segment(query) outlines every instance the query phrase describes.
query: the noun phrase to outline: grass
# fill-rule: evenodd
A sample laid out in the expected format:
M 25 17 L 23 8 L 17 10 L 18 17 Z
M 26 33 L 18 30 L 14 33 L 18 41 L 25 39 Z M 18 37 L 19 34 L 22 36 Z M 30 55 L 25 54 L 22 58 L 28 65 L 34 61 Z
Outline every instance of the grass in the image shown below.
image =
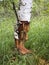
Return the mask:
M 13 35 L 14 31 L 14 24 L 16 20 L 14 17 L 4 17 L 6 18 L 2 17 L 4 18 L 0 17 L 0 65 L 38 65 L 38 57 L 44 58 L 45 60 L 49 61 L 49 16 L 42 16 L 40 17 L 35 17 L 35 18 L 31 20 L 30 29 L 29 34 L 28 32 L 29 38 L 29 39 L 25 44 L 26 48 L 30 49 L 34 52 L 31 54 L 27 54 L 25 55 L 19 54 L 19 52 L 13 48 L 15 47 L 14 40 L 14 33 Z M 15 55 L 16 59 L 14 62 L 12 59 Z

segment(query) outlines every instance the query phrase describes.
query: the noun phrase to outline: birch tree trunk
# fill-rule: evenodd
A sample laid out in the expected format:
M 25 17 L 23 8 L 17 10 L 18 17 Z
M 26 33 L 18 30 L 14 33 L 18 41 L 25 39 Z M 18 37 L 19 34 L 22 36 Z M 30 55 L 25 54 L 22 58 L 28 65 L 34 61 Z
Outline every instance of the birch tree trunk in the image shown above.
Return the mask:
M 31 16 L 32 3 L 32 0 L 19 0 L 19 7 L 17 12 L 15 9 L 14 2 L 13 4 L 13 8 L 16 14 L 17 18 L 17 23 L 19 23 L 19 24 L 15 32 L 14 31 L 15 43 L 18 50 L 19 48 L 19 51 L 23 54 L 30 53 L 30 51 L 24 47 L 24 43 L 27 39 L 28 41 L 28 34 L 27 33 L 29 29 L 29 24 Z

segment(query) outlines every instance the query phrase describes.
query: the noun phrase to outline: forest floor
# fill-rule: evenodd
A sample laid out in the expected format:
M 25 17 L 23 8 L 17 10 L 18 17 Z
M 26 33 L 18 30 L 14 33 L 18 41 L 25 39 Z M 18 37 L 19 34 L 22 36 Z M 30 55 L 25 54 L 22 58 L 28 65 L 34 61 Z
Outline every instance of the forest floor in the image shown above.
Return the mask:
M 16 20 L 14 17 L 10 18 L 12 17 L 7 17 L 3 18 L 5 17 L 2 18 L 0 15 L 0 65 L 49 65 L 49 17 L 47 16 L 35 17 L 35 18 L 31 20 L 30 29 L 29 34 L 28 32 L 29 38 L 29 40 L 25 43 L 25 47 L 31 50 L 33 50 L 33 53 L 32 54 L 28 54 L 24 55 L 18 53 L 18 51 L 13 48 L 15 48 L 14 39 L 14 33 L 13 35 L 14 31 L 14 25 Z M 16 58 L 16 60 L 13 59 Z

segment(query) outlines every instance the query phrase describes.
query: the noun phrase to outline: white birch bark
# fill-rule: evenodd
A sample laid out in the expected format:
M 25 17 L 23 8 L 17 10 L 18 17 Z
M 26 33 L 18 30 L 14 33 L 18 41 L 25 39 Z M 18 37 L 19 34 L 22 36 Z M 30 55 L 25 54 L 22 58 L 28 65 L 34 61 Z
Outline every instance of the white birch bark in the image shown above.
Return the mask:
M 16 13 L 18 13 L 18 17 L 20 21 L 26 21 L 30 22 L 31 14 L 32 4 L 32 0 L 21 0 L 18 2 L 20 2 L 19 6 L 20 5 L 19 7 L 21 9 L 17 11 L 19 12 Z

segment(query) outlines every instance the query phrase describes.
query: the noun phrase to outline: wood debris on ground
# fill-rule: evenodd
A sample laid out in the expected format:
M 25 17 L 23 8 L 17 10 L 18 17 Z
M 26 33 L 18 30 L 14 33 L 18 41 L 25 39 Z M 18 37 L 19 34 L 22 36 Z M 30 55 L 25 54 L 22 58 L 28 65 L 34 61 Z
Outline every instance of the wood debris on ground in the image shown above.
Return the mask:
M 45 60 L 43 59 L 39 59 L 39 61 L 38 65 L 49 65 L 49 63 Z

